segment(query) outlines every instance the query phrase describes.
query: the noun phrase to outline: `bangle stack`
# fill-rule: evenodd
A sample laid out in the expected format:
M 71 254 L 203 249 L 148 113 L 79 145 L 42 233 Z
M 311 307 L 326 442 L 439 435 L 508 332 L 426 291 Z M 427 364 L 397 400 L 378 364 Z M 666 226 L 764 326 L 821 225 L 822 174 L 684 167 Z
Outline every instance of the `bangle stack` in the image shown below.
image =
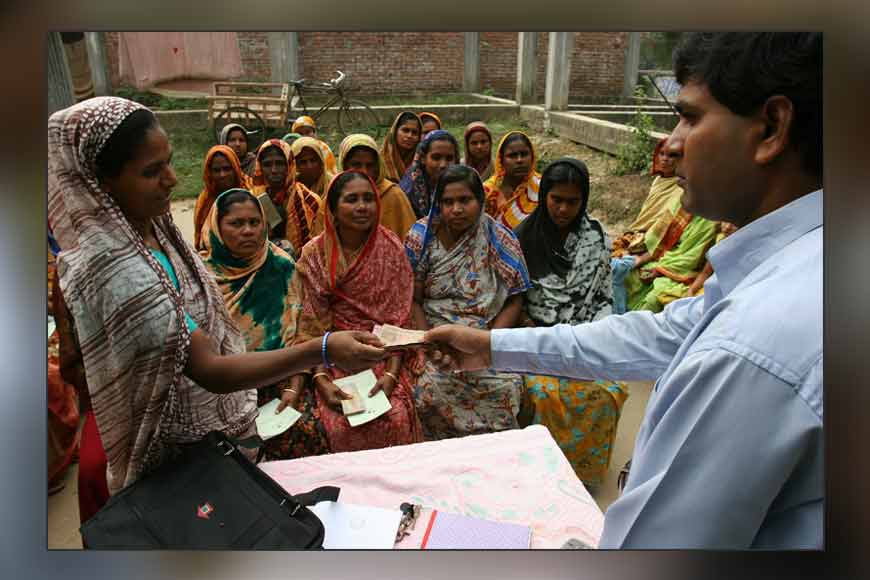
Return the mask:
M 312 377 L 312 381 L 316 381 L 317 377 L 323 376 L 327 378 L 327 379 L 331 378 L 329 374 L 325 372 L 316 372 Z

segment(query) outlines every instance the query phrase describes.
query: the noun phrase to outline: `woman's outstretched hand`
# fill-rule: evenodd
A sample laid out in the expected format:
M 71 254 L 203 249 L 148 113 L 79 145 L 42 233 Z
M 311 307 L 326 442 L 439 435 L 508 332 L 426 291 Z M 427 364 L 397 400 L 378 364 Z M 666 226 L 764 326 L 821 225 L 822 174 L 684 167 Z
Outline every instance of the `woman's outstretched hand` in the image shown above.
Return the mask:
M 383 343 L 372 333 L 361 331 L 337 331 L 330 334 L 327 343 L 327 356 L 332 364 L 347 372 L 357 372 L 371 368 L 386 357 L 387 353 L 383 347 Z
M 491 353 L 490 332 L 458 325 L 445 325 L 428 330 L 423 339 L 433 345 L 427 352 L 430 360 L 438 367 L 443 370 L 456 370 L 471 371 L 491 368 Z

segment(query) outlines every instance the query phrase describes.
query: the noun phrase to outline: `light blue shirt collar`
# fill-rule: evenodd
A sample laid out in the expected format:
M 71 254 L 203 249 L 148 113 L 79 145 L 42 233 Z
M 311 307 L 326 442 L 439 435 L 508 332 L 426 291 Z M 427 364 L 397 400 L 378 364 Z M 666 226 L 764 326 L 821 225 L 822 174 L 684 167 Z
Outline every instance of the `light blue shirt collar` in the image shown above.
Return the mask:
M 823 188 L 803 196 L 768 214 L 740 228 L 734 233 L 714 246 L 708 251 L 707 256 L 713 267 L 721 297 L 727 296 L 741 281 L 759 265 L 792 242 L 823 224 Z

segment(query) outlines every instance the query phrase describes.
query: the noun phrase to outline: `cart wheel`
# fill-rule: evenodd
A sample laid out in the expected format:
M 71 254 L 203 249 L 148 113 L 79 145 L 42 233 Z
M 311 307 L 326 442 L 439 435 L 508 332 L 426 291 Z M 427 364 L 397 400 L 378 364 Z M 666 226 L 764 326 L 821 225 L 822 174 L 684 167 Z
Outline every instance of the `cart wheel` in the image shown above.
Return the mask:
M 344 135 L 355 133 L 365 133 L 373 137 L 376 141 L 381 138 L 385 132 L 386 127 L 382 125 L 379 117 L 371 107 L 363 101 L 351 99 L 344 102 L 338 112 L 337 120 L 339 129 Z
M 263 120 L 258 113 L 246 107 L 240 106 L 234 106 L 227 108 L 215 117 L 213 123 L 215 142 L 219 143 L 222 129 L 228 124 L 235 123 L 242 125 L 249 134 L 249 138 L 248 151 L 255 151 L 257 146 L 266 138 L 266 126 Z

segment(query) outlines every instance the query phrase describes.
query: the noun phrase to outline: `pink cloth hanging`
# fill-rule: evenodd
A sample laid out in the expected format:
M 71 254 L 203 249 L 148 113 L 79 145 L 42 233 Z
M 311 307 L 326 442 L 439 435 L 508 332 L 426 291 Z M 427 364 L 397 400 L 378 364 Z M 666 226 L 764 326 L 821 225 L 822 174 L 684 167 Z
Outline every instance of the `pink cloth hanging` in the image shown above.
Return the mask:
M 240 77 L 243 70 L 236 32 L 121 32 L 119 50 L 120 55 L 119 70 L 122 82 L 141 89 L 153 86 L 163 81 L 180 78 L 201 78 L 223 80 Z

